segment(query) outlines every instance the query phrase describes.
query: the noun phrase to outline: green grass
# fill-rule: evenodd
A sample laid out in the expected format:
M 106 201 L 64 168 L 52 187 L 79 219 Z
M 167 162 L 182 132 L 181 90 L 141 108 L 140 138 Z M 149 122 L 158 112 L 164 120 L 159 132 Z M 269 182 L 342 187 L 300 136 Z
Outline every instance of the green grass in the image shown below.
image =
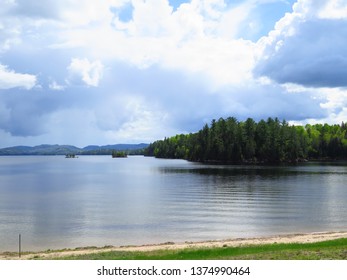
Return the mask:
M 210 248 L 191 248 L 176 250 L 159 250 L 147 252 L 138 252 L 115 251 L 65 257 L 64 260 L 151 260 L 227 260 L 231 259 L 248 260 L 319 260 L 323 259 L 342 260 L 347 260 L 347 238 L 333 240 L 315 243 L 303 244 L 281 244 L 257 245 L 234 247 Z

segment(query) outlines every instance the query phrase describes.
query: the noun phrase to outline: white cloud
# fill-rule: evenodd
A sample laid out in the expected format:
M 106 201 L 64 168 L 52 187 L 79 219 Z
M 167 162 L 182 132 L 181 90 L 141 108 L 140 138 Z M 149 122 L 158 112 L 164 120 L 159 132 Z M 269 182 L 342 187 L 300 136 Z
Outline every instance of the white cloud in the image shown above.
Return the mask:
M 60 91 L 64 90 L 65 88 L 65 86 L 59 84 L 55 81 L 53 79 L 49 85 L 49 87 L 51 90 Z
M 33 88 L 36 84 L 36 76 L 34 75 L 18 73 L 12 70 L 9 70 L 7 66 L 0 64 L 0 89 L 7 89 L 14 88 L 18 87 L 23 88 L 28 90 Z
M 54 44 L 54 47 L 84 50 L 85 56 L 99 58 L 103 60 L 118 60 L 133 64 L 137 67 L 143 69 L 156 65 L 165 69 L 175 69 L 190 74 L 198 74 L 211 82 L 214 88 L 222 87 L 228 85 L 241 84 L 251 77 L 251 73 L 254 62 L 254 51 L 255 45 L 250 41 L 234 38 L 231 30 L 236 29 L 241 20 L 231 22 L 225 18 L 232 18 L 234 14 L 238 14 L 240 7 L 228 8 L 224 1 L 193 1 L 181 5 L 175 12 L 166 0 L 136 1 L 132 1 L 133 9 L 133 18 L 128 22 L 122 22 L 115 13 L 113 20 L 107 23 L 106 21 L 67 30 L 58 33 L 60 44 Z M 242 20 L 250 9 L 246 4 L 243 9 Z
M 314 89 L 315 93 L 316 99 L 321 101 L 321 107 L 328 112 L 324 117 L 313 117 L 305 119 L 295 123 L 296 124 L 304 124 L 308 123 L 313 124 L 318 123 L 341 124 L 342 122 L 346 123 L 347 117 L 347 90 L 342 88 L 321 88 L 317 89 Z
M 103 75 L 104 65 L 98 60 L 91 62 L 86 58 L 82 59 L 74 58 L 71 61 L 70 65 L 68 66 L 68 70 L 70 74 L 70 80 L 68 81 L 71 81 L 71 77 L 78 76 L 86 85 L 91 86 L 97 87 Z
M 130 140 L 137 142 L 150 142 L 154 139 L 159 139 L 163 137 L 163 135 L 172 135 L 178 132 L 176 130 L 172 129 L 170 125 L 167 121 L 167 113 L 159 110 L 155 106 L 147 104 L 141 97 L 132 97 L 122 98 L 123 102 L 116 104 L 108 109 L 113 109 L 113 111 L 118 111 L 115 113 L 108 112 L 106 116 L 104 111 L 100 116 L 101 109 L 98 114 L 98 123 L 100 126 L 102 121 L 104 126 L 107 119 L 109 130 L 101 129 L 105 132 L 105 136 L 111 143 L 116 141 L 121 142 L 126 142 Z M 117 127 L 114 127 L 116 122 Z
M 310 18 L 333 19 L 341 19 L 347 17 L 347 4 L 345 0 L 298 0 L 293 7 L 294 13 L 295 14 L 299 15 L 303 18 L 310 19 Z
M 233 40 L 227 41 L 220 39 L 205 38 L 203 39 L 188 43 L 180 49 L 173 50 L 171 55 L 169 51 L 162 59 L 163 65 L 170 68 L 181 69 L 192 73 L 203 74 L 206 79 L 211 81 L 214 89 L 225 86 L 236 84 L 242 84 L 251 78 L 251 73 L 254 62 L 254 57 L 253 52 L 254 44 L 248 41 L 240 40 Z
M 320 17 L 322 18 L 326 18 L 343 19 L 347 18 L 347 4 L 345 0 L 331 0 L 327 2 L 324 8 L 319 14 Z
M 254 7 L 254 3 L 251 3 L 254 1 L 245 1 L 245 2 L 239 5 L 234 8 L 222 13 L 220 21 L 217 27 L 217 30 L 218 34 L 224 37 L 229 38 L 234 38 L 238 35 L 239 31 L 239 28 L 243 21 L 247 19 L 251 11 Z

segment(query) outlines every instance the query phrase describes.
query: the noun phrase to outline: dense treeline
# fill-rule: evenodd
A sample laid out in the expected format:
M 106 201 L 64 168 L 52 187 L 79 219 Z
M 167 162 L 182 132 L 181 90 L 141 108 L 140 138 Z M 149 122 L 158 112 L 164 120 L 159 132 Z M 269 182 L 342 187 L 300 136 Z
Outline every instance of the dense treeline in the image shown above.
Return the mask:
M 256 163 L 295 162 L 308 159 L 338 159 L 347 158 L 347 126 L 343 123 L 339 125 L 317 124 L 313 125 L 299 126 L 290 125 L 285 121 L 270 118 L 256 122 L 250 118 L 245 121 L 239 121 L 233 117 L 225 119 L 221 118 L 217 121 L 213 120 L 210 125 L 205 125 L 199 132 L 195 133 L 178 135 L 154 142 L 146 150 L 146 155 L 162 158 L 175 158 L 206 162 L 211 161 L 230 163 Z
M 106 149 L 102 149 L 86 151 L 79 152 L 76 154 L 83 155 L 114 155 L 114 153 L 120 152 L 125 154 L 128 155 L 142 155 L 145 153 L 146 149 L 144 148 L 142 149 L 128 149 L 122 150 Z

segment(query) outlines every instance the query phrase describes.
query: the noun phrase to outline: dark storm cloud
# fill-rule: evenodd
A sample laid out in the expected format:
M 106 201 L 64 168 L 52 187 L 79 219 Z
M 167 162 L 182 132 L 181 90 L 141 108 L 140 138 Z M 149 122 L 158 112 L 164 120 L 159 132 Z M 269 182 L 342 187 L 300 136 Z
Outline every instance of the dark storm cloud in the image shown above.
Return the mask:
M 314 20 L 309 20 L 298 25 L 294 35 L 286 37 L 280 37 L 267 48 L 265 54 L 268 58 L 261 60 L 255 69 L 254 73 L 258 76 L 266 76 L 279 83 L 294 83 L 309 87 L 347 87 L 347 49 L 346 45 L 347 31 L 347 20 L 325 19 L 316 19 Z
M 90 102 L 94 102 L 85 98 L 85 87 L 75 87 L 69 90 L 63 92 L 50 90 L 47 88 L 42 88 L 38 87 L 27 92 L 25 89 L 13 89 L 0 93 L 0 108 L 4 111 L 1 119 L 0 120 L 0 128 L 14 136 L 20 136 L 24 137 L 31 136 L 38 136 L 54 130 L 55 128 L 50 118 L 54 113 L 71 108 L 88 108 L 91 106 Z M 69 119 L 65 119 L 63 122 L 69 122 Z M 90 95 L 93 95 L 91 91 Z

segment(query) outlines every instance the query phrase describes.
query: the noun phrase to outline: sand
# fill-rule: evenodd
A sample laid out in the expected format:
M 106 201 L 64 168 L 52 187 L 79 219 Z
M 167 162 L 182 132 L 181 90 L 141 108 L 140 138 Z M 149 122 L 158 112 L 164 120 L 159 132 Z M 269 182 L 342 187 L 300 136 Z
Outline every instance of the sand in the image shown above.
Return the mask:
M 224 247 L 222 246 L 235 247 L 245 245 L 270 244 L 279 243 L 310 243 L 336 239 L 343 238 L 347 238 L 347 232 L 314 232 L 316 233 L 302 234 L 291 234 L 268 237 L 252 238 L 243 238 L 226 240 L 222 240 L 198 242 L 172 243 L 137 246 L 116 247 L 98 248 L 92 248 L 70 249 L 59 251 L 24 253 L 21 257 L 22 260 L 27 260 L 37 258 L 49 258 L 49 259 L 62 257 L 66 256 L 105 252 L 112 251 L 139 251 L 168 250 L 191 248 L 199 248 Z M 19 258 L 18 253 L 0 253 L 0 260 L 18 260 Z

